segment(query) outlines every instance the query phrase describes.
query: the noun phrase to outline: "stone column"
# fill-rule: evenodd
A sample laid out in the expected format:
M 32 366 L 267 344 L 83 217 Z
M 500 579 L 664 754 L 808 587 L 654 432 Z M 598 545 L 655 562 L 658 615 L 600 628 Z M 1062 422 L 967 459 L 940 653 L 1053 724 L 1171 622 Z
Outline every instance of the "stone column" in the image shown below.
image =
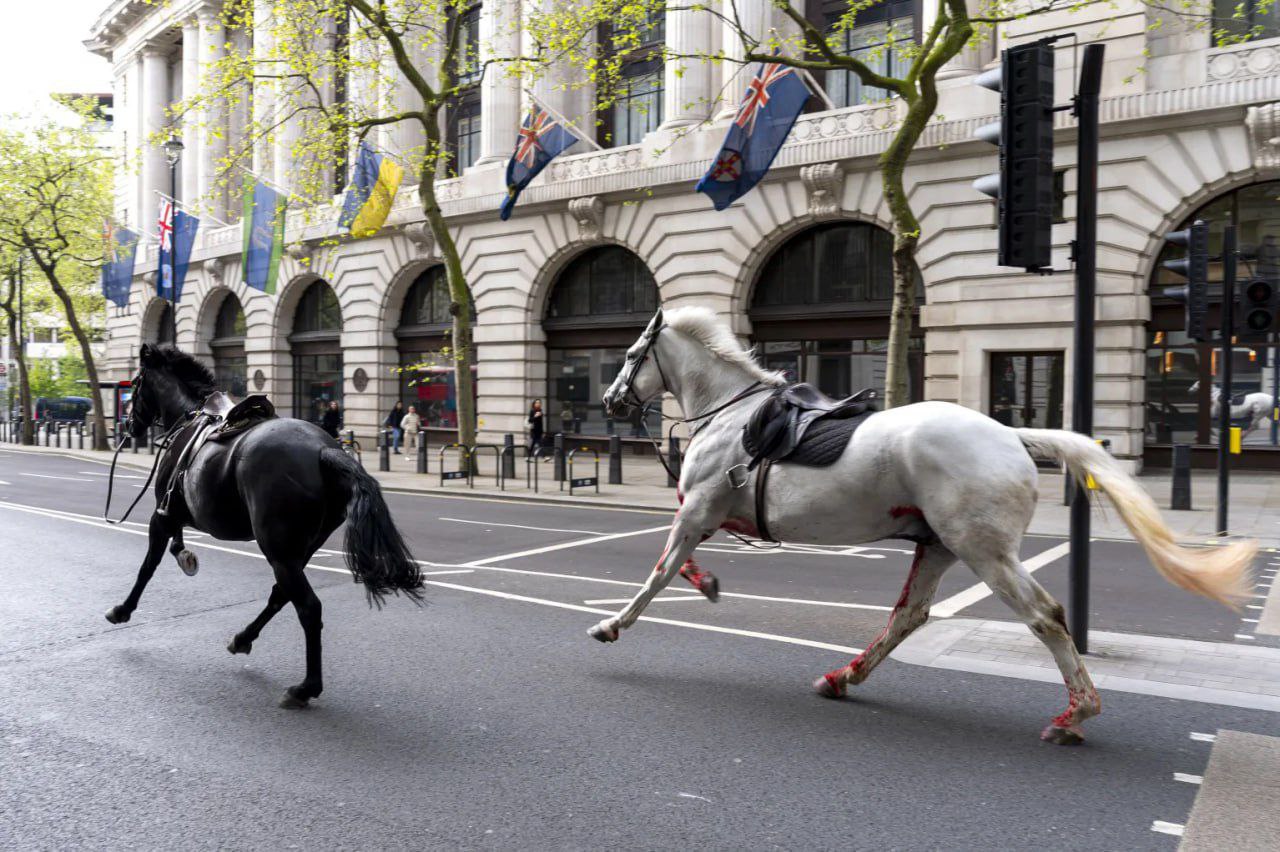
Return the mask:
M 510 76 L 502 63 L 490 65 L 484 76 L 481 86 L 481 150 L 476 165 L 505 161 L 510 155 L 521 119 L 521 100 L 520 81 Z M 517 56 L 520 48 L 519 0 L 492 0 L 481 7 L 479 31 L 481 61 Z
M 158 191 L 169 193 L 168 167 L 160 144 L 163 140 L 160 136 L 167 128 L 166 108 L 169 103 L 168 64 L 164 51 L 158 47 L 148 45 L 142 51 L 142 89 L 138 103 L 143 119 L 143 135 L 139 142 L 142 160 L 141 176 L 142 196 L 140 200 L 138 223 L 144 232 L 152 233 L 156 232 L 158 217 Z
M 200 155 L 197 172 L 197 191 L 202 204 L 217 218 L 227 218 L 226 189 L 219 181 L 219 170 L 227 155 L 231 130 L 226 99 L 220 98 L 207 104 L 200 114 Z M 198 84 L 202 92 L 208 92 L 215 83 L 212 78 L 214 65 L 226 59 L 227 51 L 227 36 L 217 8 L 203 7 L 199 10 L 200 44 L 201 50 L 198 63 Z
M 274 81 L 264 77 L 273 73 L 271 60 L 274 50 L 274 36 L 269 30 L 272 20 L 274 0 L 256 0 L 253 12 L 254 29 L 252 42 L 255 65 L 255 76 L 252 95 L 252 119 L 247 132 L 253 141 L 253 169 L 258 175 L 273 180 L 275 156 L 274 146 L 262 135 L 263 128 L 273 125 L 276 113 L 276 88 Z
M 693 59 L 676 60 L 666 62 L 664 72 L 664 112 L 662 129 L 674 128 L 696 124 L 706 119 L 713 109 L 711 87 L 713 66 L 704 60 Z M 693 55 L 705 51 L 710 43 L 713 19 L 710 10 L 686 7 L 670 8 L 665 13 L 665 27 L 667 44 L 674 53 L 685 55 Z
M 425 137 L 421 123 L 404 121 L 386 127 L 381 135 L 380 143 L 386 152 L 406 170 L 401 188 L 412 188 L 416 183 L 423 160 Z M 389 114 L 421 110 L 423 106 L 422 98 L 399 69 L 394 57 L 389 50 L 383 50 L 379 58 L 379 78 L 388 89 L 380 101 Z M 428 81 L 434 84 L 439 53 L 443 47 L 437 43 L 418 45 L 414 39 L 407 47 L 415 65 Z
M 729 19 L 723 21 L 723 50 L 726 60 L 721 66 L 721 110 L 716 120 L 728 119 L 735 113 L 750 78 L 751 70 L 741 62 L 745 56 L 741 32 L 758 42 L 764 41 L 769 30 L 772 16 L 772 7 L 769 0 L 735 0 L 731 3 L 726 0 L 722 13 Z M 736 7 L 737 23 L 731 18 Z
M 201 140 L 204 134 L 202 128 L 203 110 L 196 111 L 184 107 L 181 137 L 184 149 L 179 165 L 180 173 L 180 200 L 189 205 L 195 205 L 200 198 L 199 173 L 203 158 Z M 200 93 L 199 76 L 201 45 L 199 24 L 194 18 L 183 22 L 182 33 L 182 98 L 188 104 Z

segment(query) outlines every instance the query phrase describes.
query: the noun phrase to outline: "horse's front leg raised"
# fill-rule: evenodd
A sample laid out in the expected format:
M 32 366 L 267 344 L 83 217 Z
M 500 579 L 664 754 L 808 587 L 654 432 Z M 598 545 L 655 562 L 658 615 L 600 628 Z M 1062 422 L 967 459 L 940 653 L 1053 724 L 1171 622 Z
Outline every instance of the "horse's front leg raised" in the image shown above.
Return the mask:
M 124 602 L 112 608 L 105 616 L 108 621 L 114 624 L 128 622 L 136 609 L 142 594 L 153 575 L 171 535 L 167 520 L 158 514 L 152 514 L 149 525 L 149 546 L 132 589 Z
M 172 542 L 169 548 L 170 553 L 174 556 L 181 570 L 188 576 L 195 576 L 198 572 L 198 560 L 195 554 L 185 547 L 182 527 L 178 527 L 172 537 Z
M 655 568 L 637 594 L 619 614 L 601 621 L 589 630 L 589 635 L 602 642 L 612 642 L 619 638 L 620 630 L 631 626 L 655 596 L 667 586 L 685 564 L 695 549 L 717 525 L 709 524 L 706 513 L 701 511 L 687 500 L 677 514 L 664 551 Z

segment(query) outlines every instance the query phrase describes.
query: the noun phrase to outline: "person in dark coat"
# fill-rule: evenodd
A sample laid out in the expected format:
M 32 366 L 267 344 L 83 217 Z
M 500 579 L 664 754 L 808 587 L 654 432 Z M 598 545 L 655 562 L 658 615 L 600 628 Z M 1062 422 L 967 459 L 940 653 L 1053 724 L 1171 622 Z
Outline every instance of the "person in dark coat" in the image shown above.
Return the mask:
M 332 400 L 323 415 L 321 422 L 322 429 L 333 438 L 338 438 L 340 427 L 342 423 L 342 413 L 338 401 Z
M 405 415 L 404 407 L 402 402 L 396 401 L 393 408 L 384 420 L 384 426 L 391 430 L 393 443 L 392 447 L 395 454 L 400 454 L 400 447 L 403 431 L 401 427 L 401 423 Z
M 530 443 L 529 448 L 530 453 L 534 452 L 542 443 L 544 431 L 544 418 L 541 400 L 533 400 L 527 419 L 529 426 Z

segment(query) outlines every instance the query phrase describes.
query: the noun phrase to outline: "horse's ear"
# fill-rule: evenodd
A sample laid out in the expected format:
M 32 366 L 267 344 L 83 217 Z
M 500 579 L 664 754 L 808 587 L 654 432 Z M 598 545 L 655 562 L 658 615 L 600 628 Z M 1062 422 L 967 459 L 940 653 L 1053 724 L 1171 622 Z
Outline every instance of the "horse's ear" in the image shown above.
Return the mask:
M 663 311 L 660 306 L 656 311 L 647 329 L 647 333 L 653 333 L 662 328 L 663 322 Z
M 143 343 L 140 352 L 140 362 L 144 364 L 150 363 L 153 359 L 154 355 L 154 351 L 152 347 L 149 343 Z

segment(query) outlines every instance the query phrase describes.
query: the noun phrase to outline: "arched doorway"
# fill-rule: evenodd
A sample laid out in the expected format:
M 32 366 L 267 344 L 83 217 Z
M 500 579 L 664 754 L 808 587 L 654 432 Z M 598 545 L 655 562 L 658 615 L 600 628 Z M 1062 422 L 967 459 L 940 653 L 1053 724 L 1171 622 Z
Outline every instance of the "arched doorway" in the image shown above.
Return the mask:
M 395 332 L 399 358 L 399 400 L 408 408 L 411 404 L 417 408 L 424 428 L 457 430 L 457 403 L 454 360 L 449 351 L 451 344 L 452 319 L 446 269 L 443 265 L 436 265 L 422 272 L 411 285 L 406 295 Z M 473 304 L 471 317 L 474 326 L 475 313 Z
M 613 381 L 625 361 L 625 352 L 645 327 L 658 305 L 659 299 L 655 278 L 638 256 L 624 248 L 610 245 L 593 248 L 572 260 L 558 276 L 549 295 L 543 326 L 546 335 L 548 360 L 548 398 L 544 406 L 546 433 L 600 435 L 613 434 L 616 429 L 626 437 L 642 437 L 638 412 L 629 423 L 617 424 L 603 416 L 600 400 L 606 387 Z M 647 425 L 654 435 L 660 434 L 659 417 L 655 412 Z
M 237 297 L 229 292 L 223 299 L 215 319 L 213 334 L 209 344 L 212 351 L 215 379 L 219 388 L 237 399 L 247 396 L 247 363 L 245 347 L 246 323 L 243 309 Z
M 175 326 L 173 304 L 167 300 L 160 300 L 159 308 L 154 308 L 152 312 L 153 320 L 147 324 L 145 336 L 147 342 L 158 344 L 175 344 Z
M 1218 429 L 1213 415 L 1210 387 L 1220 387 L 1222 376 L 1220 343 L 1197 343 L 1186 336 L 1184 306 L 1164 294 L 1164 288 L 1185 285 L 1186 280 L 1163 267 L 1164 262 L 1185 257 L 1185 249 L 1167 243 L 1159 254 L 1150 279 L 1151 317 L 1147 330 L 1145 430 L 1146 462 L 1157 466 L 1167 464 L 1173 443 L 1191 443 L 1198 463 L 1212 464 Z M 1246 253 L 1269 240 L 1280 241 L 1280 180 L 1250 184 L 1218 196 L 1185 218 L 1179 229 L 1200 218 L 1209 224 L 1209 257 L 1221 257 L 1224 225 L 1236 225 L 1238 248 Z M 1233 348 L 1233 394 L 1264 394 L 1280 400 L 1280 333 L 1273 327 L 1264 341 L 1239 341 Z M 1273 419 L 1256 426 L 1243 415 L 1235 420 L 1244 429 L 1243 446 L 1248 463 L 1267 468 L 1280 467 L 1280 426 Z M 1222 264 L 1214 259 L 1209 264 L 1209 330 L 1216 341 L 1220 324 Z M 1237 285 L 1240 290 L 1260 272 L 1253 260 L 1244 259 L 1237 266 Z
M 342 406 L 343 363 L 340 339 L 342 324 L 340 307 L 335 293 L 325 281 L 315 280 L 304 292 L 296 308 L 289 340 L 293 362 L 293 397 L 294 417 L 318 423 L 331 402 L 336 401 Z
M 766 260 L 756 280 L 749 311 L 754 337 L 766 367 L 784 371 L 790 380 L 813 383 L 832 397 L 842 397 L 867 387 L 884 390 L 893 285 L 892 266 L 892 235 L 880 227 L 860 222 L 836 222 L 811 227 L 789 238 Z M 912 338 L 909 359 L 911 400 L 923 399 L 923 333 L 917 328 Z M 923 285 L 917 269 L 917 302 L 923 302 Z

